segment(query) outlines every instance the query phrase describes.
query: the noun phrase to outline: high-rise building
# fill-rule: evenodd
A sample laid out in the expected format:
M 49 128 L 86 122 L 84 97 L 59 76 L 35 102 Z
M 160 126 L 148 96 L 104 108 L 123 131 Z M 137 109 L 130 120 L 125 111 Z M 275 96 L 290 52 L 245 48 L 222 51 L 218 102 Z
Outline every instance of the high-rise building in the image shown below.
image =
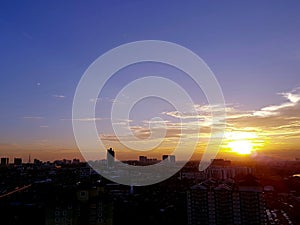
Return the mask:
M 233 224 L 237 225 L 244 224 L 264 224 L 265 220 L 264 212 L 265 208 L 264 199 L 262 189 L 252 175 L 248 175 L 240 182 L 236 183 L 230 179 L 221 182 L 216 180 L 210 179 L 192 187 L 189 191 L 187 196 L 188 222 L 189 225 L 207 224 Z
M 115 152 L 112 148 L 108 148 L 110 149 L 107 149 L 107 167 L 110 168 L 114 167 L 115 157 Z
M 1 166 L 7 166 L 9 163 L 9 158 L 1 158 Z

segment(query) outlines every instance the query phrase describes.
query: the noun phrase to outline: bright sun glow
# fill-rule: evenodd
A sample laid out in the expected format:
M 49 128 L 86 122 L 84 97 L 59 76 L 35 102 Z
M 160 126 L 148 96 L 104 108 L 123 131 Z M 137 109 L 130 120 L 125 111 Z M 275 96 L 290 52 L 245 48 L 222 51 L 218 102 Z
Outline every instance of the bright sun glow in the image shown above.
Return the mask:
M 258 136 L 254 133 L 246 132 L 228 132 L 230 133 L 226 133 L 225 136 L 227 140 L 227 147 L 231 149 L 231 151 L 236 153 L 245 155 L 250 154 L 252 153 L 254 146 L 254 142 L 253 142 L 257 137 Z
M 237 153 L 240 154 L 250 154 L 252 151 L 253 146 L 251 142 L 252 141 L 244 140 L 234 140 L 236 141 L 232 141 L 228 143 L 228 147 L 230 147 L 232 151 Z

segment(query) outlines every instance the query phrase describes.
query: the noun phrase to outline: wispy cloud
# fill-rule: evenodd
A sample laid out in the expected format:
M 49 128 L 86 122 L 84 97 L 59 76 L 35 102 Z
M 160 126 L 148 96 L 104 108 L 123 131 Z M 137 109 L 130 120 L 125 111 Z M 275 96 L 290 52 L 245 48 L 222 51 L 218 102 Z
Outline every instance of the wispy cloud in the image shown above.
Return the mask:
M 300 112 L 300 89 L 296 88 L 290 92 L 278 93 L 283 99 L 282 103 L 275 105 L 270 105 L 262 108 L 258 110 L 252 112 L 251 116 L 246 116 L 235 118 L 227 119 L 227 123 L 229 128 L 233 130 L 240 131 L 244 130 L 247 132 L 246 128 L 258 134 L 257 140 L 258 139 L 268 142 L 268 147 L 277 147 L 277 149 L 287 146 L 290 148 L 296 148 L 300 143 Z
M 92 98 L 88 100 L 90 101 L 88 102 L 99 102 L 104 100 L 101 98 Z
M 219 120 L 220 125 L 226 124 L 225 133 L 231 133 L 236 134 L 240 133 L 253 134 L 257 135 L 252 141 L 256 146 L 261 147 L 264 143 L 268 143 L 268 147 L 280 149 L 284 146 L 294 147 L 299 146 L 300 142 L 300 87 L 288 92 L 279 93 L 278 95 L 283 97 L 282 102 L 276 105 L 268 105 L 256 110 L 244 110 L 237 106 L 231 105 L 226 105 L 226 120 Z M 176 141 L 180 136 L 184 134 L 192 137 L 196 135 L 203 139 L 208 140 L 211 134 L 212 120 L 211 110 L 217 110 L 217 107 L 212 107 L 208 105 L 195 105 L 196 113 L 174 111 L 162 112 L 162 117 L 161 125 L 166 125 L 160 129 L 166 129 L 166 133 L 165 140 L 170 141 Z M 135 136 L 141 139 L 147 139 L 151 134 L 151 132 L 157 132 L 157 130 L 150 130 L 149 125 L 153 122 L 145 120 L 138 126 L 132 126 L 128 123 L 123 123 L 124 126 L 128 126 Z M 103 135 L 99 137 L 104 141 L 120 141 L 114 134 Z M 124 140 L 130 140 L 130 136 L 126 137 L 120 137 Z M 135 124 L 138 121 L 130 121 Z
M 24 116 L 23 119 L 27 119 L 38 120 L 44 119 L 44 117 L 38 116 Z
M 52 96 L 52 97 L 60 99 L 63 99 L 67 97 L 63 95 L 59 95 L 55 94 L 53 95 Z
M 290 101 L 290 102 L 295 103 L 299 102 L 300 100 L 300 89 L 299 87 L 295 89 L 290 92 L 288 92 L 278 93 L 281 95 Z
M 98 98 L 91 98 L 90 97 L 89 102 L 95 103 L 93 102 L 108 102 L 112 103 L 116 100 L 108 97 L 100 97 Z
M 60 119 L 63 121 L 73 121 L 71 120 L 76 121 L 88 122 L 97 121 L 101 121 L 106 120 L 109 118 L 96 117 L 93 117 L 89 118 L 82 118 L 66 119 Z
M 285 114 L 286 113 L 292 109 L 298 106 L 300 101 L 300 88 L 297 88 L 289 92 L 278 93 L 278 94 L 286 99 L 286 101 L 280 104 L 276 105 L 272 105 L 264 107 L 261 109 L 253 113 L 254 116 L 260 116 L 265 117 L 279 115 L 283 113 Z
M 114 125 L 118 125 L 129 126 L 130 123 L 134 121 L 130 119 L 115 119 L 113 120 L 112 121 L 113 126 Z

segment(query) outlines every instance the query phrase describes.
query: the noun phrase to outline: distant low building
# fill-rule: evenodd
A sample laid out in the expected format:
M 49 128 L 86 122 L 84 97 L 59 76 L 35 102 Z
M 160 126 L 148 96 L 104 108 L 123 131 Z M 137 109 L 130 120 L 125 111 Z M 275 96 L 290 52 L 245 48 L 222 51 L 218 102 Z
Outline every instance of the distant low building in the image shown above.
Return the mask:
M 34 165 L 38 166 L 42 165 L 42 161 L 38 160 L 39 159 L 34 159 Z
M 22 158 L 14 158 L 14 165 L 22 165 Z
M 175 155 L 170 155 L 169 158 L 171 163 L 175 163 L 176 162 L 176 158 Z
M 162 158 L 162 160 L 167 161 L 169 160 L 169 155 L 163 155 Z
M 230 160 L 218 159 L 212 159 L 211 161 L 211 165 L 214 166 L 229 166 L 231 165 L 231 161 Z
M 147 161 L 147 157 L 145 156 L 139 156 L 139 161 L 142 162 L 146 162 Z
M 244 166 L 233 166 L 231 165 L 231 161 L 222 159 L 213 159 L 210 166 L 205 170 L 201 172 L 206 179 L 213 178 L 219 180 L 225 180 L 229 178 L 234 178 L 237 176 L 242 176 L 250 174 L 253 174 L 253 168 L 248 167 Z
M 176 158 L 175 155 L 163 155 L 162 158 L 162 160 L 166 162 L 175 163 L 176 162 Z
M 149 165 L 154 164 L 158 162 L 157 158 L 149 158 L 146 156 L 139 156 L 139 164 L 142 165 Z
M 63 164 L 66 165 L 70 165 L 71 164 L 71 160 L 63 159 Z
M 75 158 L 74 160 L 73 158 L 72 164 L 77 165 L 80 163 L 80 160 Z

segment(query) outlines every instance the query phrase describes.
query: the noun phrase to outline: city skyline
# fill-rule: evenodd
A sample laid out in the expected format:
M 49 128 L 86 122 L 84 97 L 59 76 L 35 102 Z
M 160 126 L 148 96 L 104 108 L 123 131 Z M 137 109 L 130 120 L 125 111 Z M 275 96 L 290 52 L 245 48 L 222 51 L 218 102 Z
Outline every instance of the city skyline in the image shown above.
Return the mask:
M 267 2 L 196 3 L 182 4 L 175 2 L 171 4 L 158 2 L 136 2 L 124 3 L 117 0 L 118 4 L 103 2 L 87 4 L 78 2 L 71 4 L 20 2 L 17 6 L 9 2 L 3 2 L 0 7 L 1 53 L 0 71 L 1 75 L 0 97 L 1 101 L 0 157 L 20 157 L 27 159 L 29 154 L 44 161 L 60 158 L 78 158 L 83 159 L 76 145 L 72 129 L 72 102 L 76 87 L 81 77 L 89 65 L 98 57 L 107 51 L 124 43 L 147 39 L 163 40 L 177 43 L 190 49 L 203 58 L 217 78 L 224 94 L 227 115 L 225 135 L 219 156 L 229 158 L 259 158 L 292 159 L 299 158 L 300 134 L 300 75 L 300 42 L 300 26 L 299 3 L 295 1 L 284 3 L 274 0 L 271 5 Z M 96 122 L 100 138 L 106 146 L 115 148 L 119 160 L 134 158 L 143 153 L 131 151 L 119 143 L 110 123 L 110 109 L 119 90 L 133 80 L 143 76 L 156 75 L 171 79 L 189 91 L 198 113 L 195 118 L 201 127 L 200 134 L 200 141 L 196 148 L 194 158 L 200 159 L 209 138 L 211 125 L 210 108 L 204 95 L 183 72 L 168 66 L 157 63 L 144 63 L 125 68 L 115 74 L 109 81 L 98 99 L 90 99 L 91 103 L 97 101 L 96 114 L 94 118 L 77 118 L 84 123 Z M 153 117 L 161 117 L 168 129 L 163 143 L 151 152 L 147 152 L 148 157 L 156 157 L 162 153 L 171 154 L 183 128 L 188 130 L 191 136 L 199 134 L 190 124 L 180 123 L 180 119 L 191 118 L 190 112 L 178 112 L 169 104 L 159 99 L 149 98 L 138 103 L 132 111 L 130 120 L 120 122 L 127 126 L 143 141 L 150 135 L 149 128 Z
M 0 1 L 0 186 L 1 224 L 68 225 L 193 225 L 300 224 L 300 12 L 300 1 L 239 1 L 235 0 L 221 1 L 138 1 L 106 0 L 96 1 Z

